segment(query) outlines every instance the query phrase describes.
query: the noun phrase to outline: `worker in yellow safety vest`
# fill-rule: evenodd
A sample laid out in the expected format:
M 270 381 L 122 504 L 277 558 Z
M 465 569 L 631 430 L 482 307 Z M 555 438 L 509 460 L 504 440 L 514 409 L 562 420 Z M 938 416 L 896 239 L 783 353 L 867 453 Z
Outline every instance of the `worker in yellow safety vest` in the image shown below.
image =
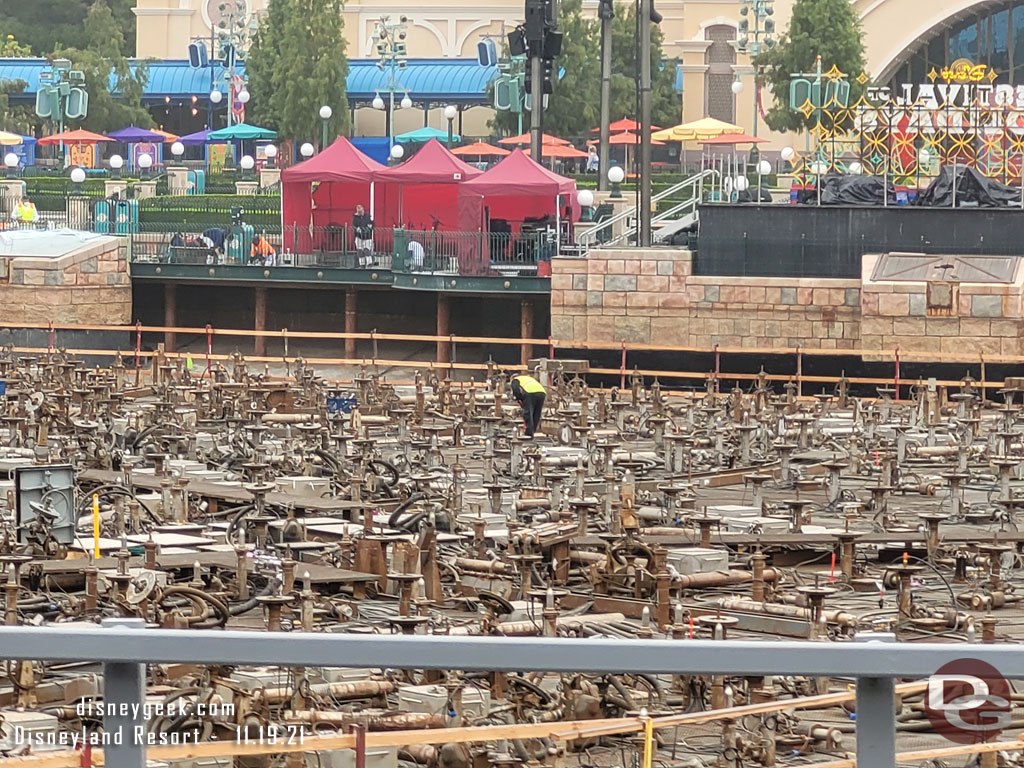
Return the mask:
M 36 221 L 38 217 L 37 209 L 27 196 L 23 196 L 20 201 L 16 204 L 14 211 L 12 213 L 12 218 L 16 221 L 23 223 L 32 223 Z
M 546 394 L 544 387 L 537 379 L 528 375 L 516 375 L 511 378 L 510 385 L 512 393 L 522 406 L 526 437 L 532 437 L 540 425 Z

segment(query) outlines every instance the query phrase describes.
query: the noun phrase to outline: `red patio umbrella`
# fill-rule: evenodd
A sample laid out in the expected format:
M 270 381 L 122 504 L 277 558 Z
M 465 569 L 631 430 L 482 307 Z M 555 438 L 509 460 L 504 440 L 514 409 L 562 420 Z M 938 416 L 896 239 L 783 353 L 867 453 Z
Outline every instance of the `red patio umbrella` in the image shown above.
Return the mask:
M 87 145 L 113 141 L 105 136 L 81 129 L 77 129 L 72 131 L 67 131 L 49 136 L 39 139 L 37 143 L 41 145 L 46 145 L 57 144 L 61 142 L 68 144 L 80 144 Z
M 482 142 L 472 144 L 456 148 L 451 150 L 452 154 L 459 156 L 498 157 L 503 157 L 509 155 L 510 151 L 499 147 L 495 147 Z

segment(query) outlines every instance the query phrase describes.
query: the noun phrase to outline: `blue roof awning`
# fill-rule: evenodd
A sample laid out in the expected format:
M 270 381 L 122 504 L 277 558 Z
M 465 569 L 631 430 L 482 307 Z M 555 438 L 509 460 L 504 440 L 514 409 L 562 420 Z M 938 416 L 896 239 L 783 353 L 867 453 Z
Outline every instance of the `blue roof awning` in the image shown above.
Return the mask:
M 480 67 L 476 59 L 409 59 L 406 69 L 396 72 L 403 95 L 406 88 L 414 103 L 439 102 L 469 105 L 490 103 L 487 93 L 489 82 L 498 74 L 495 67 Z M 200 101 L 207 101 L 212 84 L 223 84 L 226 69 L 218 62 L 207 68 L 192 68 L 186 60 L 149 61 L 149 75 L 143 98 L 144 103 L 153 104 L 168 100 L 189 100 L 194 96 Z M 376 59 L 370 60 L 350 60 L 347 87 L 349 101 L 356 106 L 371 102 L 377 92 L 386 93 L 388 73 L 378 68 Z M 24 80 L 28 85 L 21 94 L 10 94 L 9 98 L 12 103 L 34 103 L 40 73 L 50 68 L 46 59 L 26 58 L 22 59 L 0 58 L 0 80 Z M 244 75 L 244 63 L 236 67 L 236 74 Z M 111 90 L 115 86 L 111 77 Z

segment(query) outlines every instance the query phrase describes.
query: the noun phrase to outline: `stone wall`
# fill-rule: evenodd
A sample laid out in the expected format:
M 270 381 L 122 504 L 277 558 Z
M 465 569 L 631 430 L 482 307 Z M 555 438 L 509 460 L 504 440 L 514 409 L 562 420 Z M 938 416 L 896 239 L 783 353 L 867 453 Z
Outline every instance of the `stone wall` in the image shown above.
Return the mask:
M 900 349 L 901 353 L 950 354 L 968 350 L 976 354 L 1003 355 L 1019 355 L 1024 353 L 1022 342 L 1022 296 L 1024 292 L 1024 274 L 1019 275 L 1013 283 L 956 283 L 949 311 L 928 308 L 928 284 L 923 282 L 875 282 L 870 279 L 880 256 L 864 256 L 862 280 L 863 285 L 861 346 L 865 349 Z
M 130 324 L 132 302 L 126 240 L 113 237 L 94 237 L 60 256 L 19 256 L 17 233 L 11 233 L 12 242 L 0 256 L 0 306 L 2 310 L 1 326 L 4 321 L 21 323 L 90 324 L 121 325 Z
M 566 340 L 626 342 L 680 346 L 709 347 L 716 345 L 731 347 L 783 348 L 797 346 L 830 349 L 854 349 L 860 332 L 860 281 L 765 278 L 693 277 L 690 251 L 663 249 L 594 249 L 586 259 L 559 258 L 553 261 L 551 308 L 553 337 Z
M 694 276 L 689 251 L 653 248 L 649 249 L 594 249 L 586 259 L 557 258 L 553 262 L 551 311 L 552 337 L 565 341 L 622 342 L 688 347 L 793 348 L 863 351 L 899 349 L 903 358 L 924 360 L 948 353 L 1024 355 L 1024 269 L 1013 284 L 956 283 L 952 305 L 942 315 L 928 305 L 928 284 L 896 281 L 875 282 L 870 279 L 879 256 L 865 256 L 861 280 Z

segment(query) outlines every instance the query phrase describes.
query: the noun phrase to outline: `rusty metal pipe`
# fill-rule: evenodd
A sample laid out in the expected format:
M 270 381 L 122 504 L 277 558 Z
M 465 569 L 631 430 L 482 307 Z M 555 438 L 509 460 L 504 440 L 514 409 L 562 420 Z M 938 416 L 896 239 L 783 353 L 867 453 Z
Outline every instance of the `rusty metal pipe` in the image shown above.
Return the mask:
M 374 714 L 311 710 L 286 710 L 281 717 L 284 722 L 300 722 L 314 724 L 327 724 L 345 726 L 360 725 L 371 731 L 393 731 L 417 729 L 437 729 L 445 727 L 444 715 L 424 713 Z
M 389 681 L 368 680 L 349 682 L 315 684 L 310 686 L 311 692 L 321 695 L 328 695 L 340 700 L 369 698 L 394 692 L 396 688 L 395 684 Z M 290 686 L 261 689 L 254 692 L 254 700 L 262 701 L 266 703 L 278 703 L 289 700 L 294 694 L 294 688 Z

